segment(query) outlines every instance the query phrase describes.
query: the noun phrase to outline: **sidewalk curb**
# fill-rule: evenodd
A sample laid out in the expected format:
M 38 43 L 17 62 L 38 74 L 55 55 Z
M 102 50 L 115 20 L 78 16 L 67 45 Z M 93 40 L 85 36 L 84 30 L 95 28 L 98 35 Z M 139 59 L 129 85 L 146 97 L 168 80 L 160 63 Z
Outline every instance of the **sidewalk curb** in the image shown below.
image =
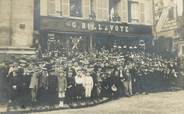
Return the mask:
M 78 109 L 82 108 L 91 107 L 102 104 L 106 103 L 112 100 L 111 98 L 108 98 L 104 100 L 96 103 L 95 104 L 93 100 L 93 104 L 84 105 L 76 106 L 62 107 L 52 108 L 52 107 L 40 109 L 39 110 L 37 109 L 29 109 L 26 111 L 8 111 L 6 110 L 8 112 L 3 112 L 3 114 L 16 113 L 20 114 L 21 113 L 29 113 L 44 112 L 52 111 L 61 110 L 66 110 L 70 109 L 70 110 L 74 109 Z

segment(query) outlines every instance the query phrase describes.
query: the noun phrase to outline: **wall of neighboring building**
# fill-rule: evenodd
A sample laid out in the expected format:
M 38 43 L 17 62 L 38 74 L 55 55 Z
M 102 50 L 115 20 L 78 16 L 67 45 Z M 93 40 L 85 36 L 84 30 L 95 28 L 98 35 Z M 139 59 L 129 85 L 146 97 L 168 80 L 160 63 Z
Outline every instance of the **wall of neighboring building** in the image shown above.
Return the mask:
M 33 22 L 34 6 L 34 0 L 12 0 L 12 32 L 12 46 L 19 47 L 28 47 L 32 45 L 33 35 Z
M 21 47 L 29 47 L 32 45 L 33 35 L 33 26 L 34 4 L 34 0 L 0 0 L 0 46 Z
M 177 33 L 175 33 L 177 28 L 177 7 L 176 0 L 156 0 L 155 3 L 155 20 L 157 36 L 158 38 L 160 37 L 164 37 L 162 36 L 167 37 L 175 38 L 177 37 Z
M 12 0 L 0 0 L 0 46 L 6 46 L 10 45 L 10 34 L 11 32 L 10 29 L 11 31 L 10 26 L 10 12 L 11 14 L 10 9 L 10 1 Z
M 146 24 L 152 25 L 153 23 L 153 1 L 151 0 L 142 0 L 142 2 L 144 5 L 144 18 L 143 16 L 144 20 L 143 23 Z
M 178 47 L 177 46 L 178 52 L 178 56 L 180 57 L 184 57 L 184 41 L 179 41 L 177 45 Z

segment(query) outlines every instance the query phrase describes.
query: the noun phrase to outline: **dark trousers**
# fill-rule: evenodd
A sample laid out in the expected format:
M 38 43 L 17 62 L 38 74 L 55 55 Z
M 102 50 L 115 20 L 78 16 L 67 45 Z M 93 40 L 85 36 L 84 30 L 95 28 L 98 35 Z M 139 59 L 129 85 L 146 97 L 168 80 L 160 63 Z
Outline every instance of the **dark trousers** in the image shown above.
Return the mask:
M 84 94 L 84 86 L 83 88 L 82 84 L 76 84 L 75 89 L 75 94 L 77 98 L 83 98 Z
M 138 76 L 137 78 L 136 87 L 136 91 L 142 93 L 143 92 L 147 92 L 147 77 L 145 76 Z
M 14 90 L 13 86 L 17 86 L 18 85 L 10 85 L 9 88 L 9 99 L 11 100 L 15 100 L 18 95 L 18 87 L 15 89 Z

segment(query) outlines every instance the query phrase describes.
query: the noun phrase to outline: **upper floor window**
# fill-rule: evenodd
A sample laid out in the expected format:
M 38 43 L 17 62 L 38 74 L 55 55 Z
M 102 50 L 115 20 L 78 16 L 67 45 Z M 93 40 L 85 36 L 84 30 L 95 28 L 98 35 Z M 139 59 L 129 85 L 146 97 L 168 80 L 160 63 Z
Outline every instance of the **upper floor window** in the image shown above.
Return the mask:
M 95 8 L 95 0 L 90 0 L 90 13 L 89 17 L 91 20 L 95 20 L 96 19 Z
M 139 21 L 139 2 L 135 1 L 129 1 L 129 22 L 136 23 L 140 22 Z
M 70 16 L 77 17 L 82 17 L 82 1 L 80 0 L 70 0 Z
M 118 13 L 118 5 L 120 2 L 120 0 L 109 0 L 109 11 L 110 21 L 120 21 L 120 17 Z
M 174 7 L 171 7 L 169 10 L 168 19 L 170 20 L 174 20 L 175 18 L 174 14 L 175 16 L 174 11 Z
M 48 5 L 48 9 L 47 7 L 48 13 L 48 15 L 51 16 L 62 16 L 62 0 L 48 0 L 48 4 L 47 2 Z
M 48 15 L 55 15 L 56 13 L 56 9 L 54 8 L 56 8 L 55 4 L 55 0 L 48 0 Z

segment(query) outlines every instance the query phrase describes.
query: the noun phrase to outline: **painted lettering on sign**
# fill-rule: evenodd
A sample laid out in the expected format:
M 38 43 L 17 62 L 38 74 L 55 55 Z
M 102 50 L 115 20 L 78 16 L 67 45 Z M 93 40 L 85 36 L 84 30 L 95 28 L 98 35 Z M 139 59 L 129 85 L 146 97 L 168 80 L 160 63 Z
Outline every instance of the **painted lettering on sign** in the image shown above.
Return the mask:
M 72 22 L 72 26 L 73 28 L 77 28 L 77 23 L 76 22 Z
M 110 24 L 103 23 L 87 22 L 79 22 L 81 23 L 74 21 L 71 22 L 71 26 L 73 29 L 77 29 L 81 28 L 83 30 L 96 31 L 100 31 L 104 32 L 102 31 L 109 32 L 107 31 L 114 32 L 129 32 L 129 28 L 128 25 L 116 24 L 112 24 L 108 23 Z

